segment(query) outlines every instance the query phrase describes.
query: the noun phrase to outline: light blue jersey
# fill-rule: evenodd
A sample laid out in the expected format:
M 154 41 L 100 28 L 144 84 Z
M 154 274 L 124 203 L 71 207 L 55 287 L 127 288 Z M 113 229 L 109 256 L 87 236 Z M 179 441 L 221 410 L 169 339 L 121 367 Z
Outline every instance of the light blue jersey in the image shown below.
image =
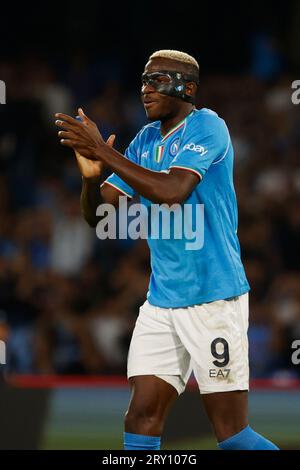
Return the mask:
M 160 132 L 160 122 L 157 121 L 143 127 L 128 147 L 126 157 L 142 167 L 157 171 L 167 171 L 171 168 L 179 168 L 195 173 L 199 178 L 199 182 L 183 205 L 188 204 L 193 208 L 204 207 L 204 224 L 195 227 L 195 219 L 190 223 L 199 233 L 204 231 L 203 243 L 197 248 L 187 249 L 188 238 L 184 235 L 179 239 L 172 235 L 169 239 L 148 237 L 148 242 L 150 250 L 152 270 L 147 298 L 152 305 L 167 308 L 184 307 L 242 295 L 248 291 L 249 287 L 241 260 L 239 243 L 237 235 L 237 205 L 233 182 L 233 165 L 234 155 L 229 133 L 224 121 L 214 111 L 205 108 L 198 110 L 194 110 L 163 137 Z M 105 181 L 132 198 L 136 192 L 116 174 L 113 174 Z M 140 196 L 141 202 L 150 210 L 153 203 Z

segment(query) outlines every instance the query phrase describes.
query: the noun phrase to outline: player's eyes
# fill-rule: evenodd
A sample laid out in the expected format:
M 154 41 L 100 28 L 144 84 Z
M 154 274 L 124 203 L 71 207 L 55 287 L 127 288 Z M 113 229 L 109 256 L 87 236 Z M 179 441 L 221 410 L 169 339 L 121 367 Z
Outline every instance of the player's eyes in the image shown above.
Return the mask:
M 169 83 L 170 79 L 171 78 L 165 75 L 158 75 L 156 76 L 142 77 L 142 85 L 153 84 L 158 84 Z
M 170 81 L 169 77 L 164 75 L 161 75 L 157 77 L 156 78 L 157 83 L 168 83 Z

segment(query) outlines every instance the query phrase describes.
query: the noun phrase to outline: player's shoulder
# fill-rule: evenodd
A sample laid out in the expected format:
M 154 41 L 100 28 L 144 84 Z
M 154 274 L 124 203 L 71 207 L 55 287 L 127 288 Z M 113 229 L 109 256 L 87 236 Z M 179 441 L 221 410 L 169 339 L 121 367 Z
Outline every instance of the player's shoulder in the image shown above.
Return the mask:
M 202 108 L 200 109 L 196 109 L 189 123 L 192 129 L 195 125 L 199 131 L 204 133 L 209 132 L 209 133 L 214 132 L 221 132 L 227 131 L 227 127 L 224 119 L 219 116 L 216 112 L 210 109 L 206 108 Z
M 160 121 L 154 121 L 152 122 L 147 124 L 141 128 L 137 135 L 138 138 L 143 140 L 149 137 L 152 137 L 155 133 L 155 136 L 160 129 Z

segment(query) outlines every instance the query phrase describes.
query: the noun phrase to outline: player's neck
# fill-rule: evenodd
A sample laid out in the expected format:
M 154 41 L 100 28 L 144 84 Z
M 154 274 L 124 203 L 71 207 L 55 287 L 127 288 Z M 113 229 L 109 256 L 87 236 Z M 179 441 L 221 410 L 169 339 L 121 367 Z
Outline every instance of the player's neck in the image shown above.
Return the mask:
M 185 119 L 195 108 L 194 104 L 188 103 L 184 103 L 184 105 L 176 115 L 166 119 L 165 121 L 161 121 L 161 135 L 164 136 L 179 123 Z

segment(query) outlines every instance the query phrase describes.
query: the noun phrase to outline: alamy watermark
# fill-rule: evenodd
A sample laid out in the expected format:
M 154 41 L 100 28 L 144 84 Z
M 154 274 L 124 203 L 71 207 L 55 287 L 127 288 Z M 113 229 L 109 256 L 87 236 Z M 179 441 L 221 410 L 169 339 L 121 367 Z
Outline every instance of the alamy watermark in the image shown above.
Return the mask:
M 0 80 L 0 104 L 6 104 L 6 85 L 4 81 Z
M 163 204 L 155 204 L 147 205 L 140 203 L 133 203 L 128 205 L 126 196 L 119 196 L 119 208 L 117 209 L 111 204 L 105 203 L 98 206 L 96 215 L 102 217 L 96 227 L 96 233 L 98 238 L 102 240 L 107 239 L 125 239 L 129 238 L 133 240 L 141 239 L 164 240 L 184 240 L 184 248 L 187 250 L 200 250 L 204 244 L 204 204 L 175 204 L 171 205 Z
M 0 365 L 5 365 L 6 363 L 6 345 L 4 341 L 0 340 Z
M 294 80 L 292 83 L 291 88 L 295 90 L 292 94 L 291 96 L 291 100 L 293 104 L 298 105 L 300 102 L 300 80 Z
M 294 349 L 296 350 L 292 353 L 291 360 L 294 365 L 299 365 L 300 363 L 300 340 L 294 340 L 291 346 L 292 349 Z

